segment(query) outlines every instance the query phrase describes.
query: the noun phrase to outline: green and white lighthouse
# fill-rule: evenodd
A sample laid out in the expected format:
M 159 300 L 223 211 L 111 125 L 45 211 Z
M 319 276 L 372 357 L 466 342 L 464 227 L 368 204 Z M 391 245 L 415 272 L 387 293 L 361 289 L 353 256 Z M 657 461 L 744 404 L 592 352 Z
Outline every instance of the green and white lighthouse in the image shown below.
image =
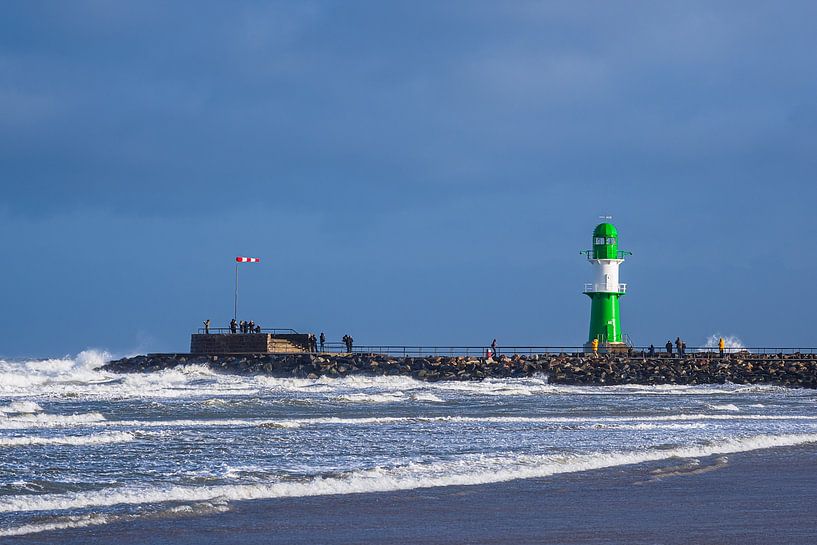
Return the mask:
M 591 298 L 591 312 L 588 341 L 585 347 L 590 350 L 594 339 L 598 340 L 600 346 L 609 350 L 622 349 L 626 347 L 621 330 L 619 298 L 626 293 L 626 284 L 619 283 L 619 266 L 624 261 L 624 257 L 632 253 L 618 250 L 618 234 L 616 229 L 610 222 L 598 224 L 594 230 L 592 250 L 586 250 L 582 252 L 594 268 L 594 283 L 585 283 L 583 292 Z

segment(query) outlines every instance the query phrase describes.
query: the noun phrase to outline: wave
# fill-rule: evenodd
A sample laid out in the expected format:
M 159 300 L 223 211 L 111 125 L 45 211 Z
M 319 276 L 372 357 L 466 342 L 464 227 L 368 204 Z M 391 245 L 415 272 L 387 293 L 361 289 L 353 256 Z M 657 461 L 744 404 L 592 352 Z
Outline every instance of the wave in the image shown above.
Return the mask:
M 627 430 L 679 430 L 702 429 L 706 427 L 706 425 L 702 423 L 687 423 L 683 424 L 677 423 L 635 423 L 633 424 L 595 424 L 589 427 L 594 429 Z
M 387 392 L 385 393 L 376 393 L 372 394 L 362 393 L 356 393 L 339 396 L 335 398 L 338 401 L 358 403 L 391 403 L 405 401 L 406 397 L 402 392 Z
M 16 401 L 9 404 L 0 406 L 0 413 L 7 414 L 30 414 L 44 411 L 42 407 L 36 403 L 31 401 Z
M 445 401 L 437 396 L 431 393 L 425 393 L 422 392 L 418 393 L 411 394 L 411 399 L 415 401 L 423 402 L 444 403 Z
M 817 422 L 817 415 L 708 414 L 687 414 L 597 417 L 547 416 L 444 416 L 344 417 L 324 417 L 277 419 L 249 418 L 155 420 L 108 420 L 99 412 L 72 415 L 32 414 L 18 415 L 4 418 L 0 414 L 0 429 L 87 427 L 100 427 L 127 428 L 136 427 L 159 428 L 237 427 L 295 428 L 305 426 L 334 425 L 360 425 L 428 423 L 507 424 L 557 424 L 590 425 L 615 424 L 635 426 L 647 426 L 653 422 L 656 428 L 663 422 L 729 421 L 733 420 L 752 421 L 802 421 Z M 631 429 L 648 429 L 634 427 Z
M 0 536 L 7 537 L 18 536 L 49 531 L 77 528 L 106 524 L 115 521 L 119 517 L 115 517 L 99 514 L 82 515 L 62 517 L 58 520 L 52 522 L 28 524 L 5 529 L 0 529 Z
M 727 349 L 741 350 L 745 347 L 742 341 L 736 336 L 724 335 L 719 332 L 716 332 L 707 338 L 704 345 L 705 348 L 718 348 L 720 339 L 724 338 L 724 347 Z
M 64 445 L 73 446 L 94 445 L 116 443 L 129 442 L 134 440 L 134 435 L 127 432 L 103 432 L 96 434 L 81 436 L 30 437 L 0 437 L 0 447 L 34 446 L 53 445 Z
M 106 352 L 89 350 L 70 358 L 26 361 L 10 361 L 0 360 L 0 397 L 61 397 L 105 399 L 134 397 L 175 398 L 223 395 L 252 395 L 259 393 L 259 385 L 245 377 L 219 374 L 204 365 L 190 365 L 149 373 L 117 374 L 98 369 L 113 357 Z
M 214 486 L 120 487 L 95 491 L 58 494 L 6 496 L 0 507 L 0 512 L 26 512 L 57 511 L 125 505 L 159 504 L 166 502 L 200 502 L 218 499 L 243 500 L 394 491 L 421 488 L 486 484 L 526 478 L 541 478 L 563 473 L 579 472 L 674 458 L 695 458 L 817 442 L 817 434 L 793 434 L 776 436 L 762 435 L 718 441 L 705 445 L 638 451 L 568 455 L 464 456 L 454 460 L 431 463 L 412 463 L 402 466 L 386 468 L 382 467 L 353 471 L 341 476 L 311 478 L 301 481 L 274 482 L 266 484 L 222 485 Z
M 739 407 L 733 404 L 711 404 L 707 405 L 708 409 L 723 411 L 732 411 L 736 412 L 740 411 Z
M 441 395 L 484 396 L 611 395 L 691 395 L 738 394 L 786 390 L 775 386 L 707 385 L 699 386 L 663 385 L 574 386 L 549 384 L 545 376 L 508 379 L 488 379 L 478 382 L 423 382 L 407 376 L 389 376 L 379 377 L 355 375 L 346 377 L 309 379 L 219 374 L 205 365 L 186 365 L 151 373 L 116 374 L 97 369 L 112 357 L 107 352 L 89 350 L 70 358 L 16 362 L 0 360 L 0 396 L 33 398 L 66 397 L 79 399 L 168 398 L 258 397 L 280 392 L 297 394 L 349 403 L 377 403 L 427 401 L 436 402 Z
M 50 428 L 55 427 L 80 426 L 93 425 L 105 421 L 104 415 L 96 412 L 78 414 L 62 415 L 42 413 L 28 414 L 19 414 L 14 416 L 0 415 L 0 429 Z
M 228 511 L 229 507 L 225 500 L 215 499 L 217 500 L 176 506 L 163 510 L 124 515 L 100 514 L 69 515 L 56 517 L 48 522 L 40 523 L 33 523 L 0 530 L 0 537 L 8 537 L 32 534 L 50 531 L 101 525 L 117 522 L 124 522 L 144 518 L 157 518 L 169 516 L 175 518 L 187 516 L 192 516 L 221 513 Z

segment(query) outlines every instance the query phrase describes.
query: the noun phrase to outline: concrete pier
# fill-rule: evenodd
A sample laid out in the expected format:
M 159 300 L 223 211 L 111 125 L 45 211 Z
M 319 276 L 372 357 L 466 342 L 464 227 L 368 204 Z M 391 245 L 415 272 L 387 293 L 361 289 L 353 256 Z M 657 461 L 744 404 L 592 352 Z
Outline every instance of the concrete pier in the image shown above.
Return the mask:
M 213 334 L 191 334 L 191 354 L 229 354 L 252 353 L 300 353 L 307 352 L 309 348 L 307 334 L 292 333 L 282 334 L 260 333 L 217 333 Z

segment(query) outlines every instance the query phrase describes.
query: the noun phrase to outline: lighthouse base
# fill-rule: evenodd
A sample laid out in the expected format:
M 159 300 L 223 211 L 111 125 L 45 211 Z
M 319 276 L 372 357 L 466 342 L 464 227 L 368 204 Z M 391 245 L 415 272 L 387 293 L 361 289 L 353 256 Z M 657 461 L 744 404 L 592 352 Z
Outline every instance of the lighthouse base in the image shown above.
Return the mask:
M 630 346 L 623 342 L 611 342 L 609 343 L 599 343 L 598 348 L 598 353 L 628 353 Z M 592 353 L 593 351 L 592 342 L 586 342 L 583 347 L 585 353 Z

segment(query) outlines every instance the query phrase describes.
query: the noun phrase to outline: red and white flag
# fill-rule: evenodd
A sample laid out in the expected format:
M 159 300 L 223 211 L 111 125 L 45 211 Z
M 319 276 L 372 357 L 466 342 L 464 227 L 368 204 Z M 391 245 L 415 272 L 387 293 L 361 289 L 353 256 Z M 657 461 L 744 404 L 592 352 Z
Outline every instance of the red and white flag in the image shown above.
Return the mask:
M 248 257 L 242 257 L 240 256 L 235 258 L 235 261 L 239 263 L 255 263 L 260 262 L 260 258 Z

